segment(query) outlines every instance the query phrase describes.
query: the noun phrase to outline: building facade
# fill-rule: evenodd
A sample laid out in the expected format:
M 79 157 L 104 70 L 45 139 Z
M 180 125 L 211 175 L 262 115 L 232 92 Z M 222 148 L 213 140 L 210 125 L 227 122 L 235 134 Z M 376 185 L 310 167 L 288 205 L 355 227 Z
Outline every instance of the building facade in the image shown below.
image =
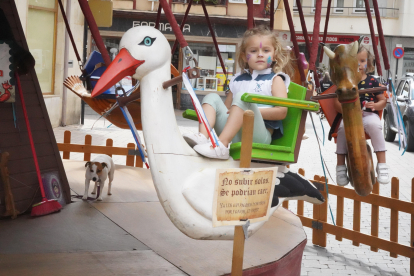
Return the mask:
M 81 111 L 81 100 L 63 86 L 63 80 L 68 76 L 81 74 L 72 46 L 66 32 L 64 23 L 56 0 L 18 0 L 16 3 L 30 49 L 36 60 L 36 70 L 50 117 L 54 126 L 79 123 Z M 236 60 L 236 54 L 241 36 L 246 29 L 247 8 L 245 0 L 206 0 L 208 13 L 217 38 L 219 49 L 229 73 L 226 77 L 223 73 L 216 50 L 199 1 L 194 0 L 183 33 L 195 55 L 200 66 L 203 70 L 201 78 L 191 82 L 200 98 L 209 93 L 216 93 L 224 97 L 225 84 L 224 80 L 239 71 Z M 414 72 L 414 29 L 408 24 L 414 13 L 414 2 L 407 0 L 378 0 L 388 54 L 391 66 L 390 73 L 400 77 L 407 72 Z M 112 0 L 114 9 L 112 27 L 100 28 L 100 33 L 112 58 L 116 55 L 120 39 L 125 31 L 134 26 L 155 26 L 159 2 L 148 0 Z M 332 48 L 341 43 L 349 43 L 356 40 L 361 35 L 367 36 L 365 42 L 369 47 L 372 43 L 363 0 L 332 0 L 332 4 L 327 43 Z M 67 13 L 74 39 L 81 56 L 83 51 L 84 19 L 77 0 L 63 0 L 63 5 Z M 279 31 L 279 38 L 287 45 L 292 45 L 283 1 L 275 1 L 274 11 L 275 15 L 274 29 Z M 270 0 L 254 0 L 254 15 L 256 24 L 269 24 Z M 301 0 L 308 32 L 312 36 L 315 0 Z M 179 86 L 173 88 L 175 108 L 188 108 L 190 103 L 185 87 Z M 295 0 L 289 0 L 301 52 L 305 52 L 304 41 Z M 188 0 L 169 0 L 170 6 L 178 22 L 181 22 L 188 5 Z M 176 39 L 164 14 L 161 18 L 160 29 L 173 46 Z M 180 71 L 187 65 L 178 48 L 172 55 L 172 64 Z M 328 0 L 323 0 L 322 17 L 319 34 L 323 33 Z M 405 51 L 404 57 L 398 60 L 393 55 L 394 47 L 402 47 Z M 86 49 L 88 55 L 95 49 L 93 41 L 89 33 Z M 327 70 L 329 66 L 327 56 L 318 66 Z
M 414 16 L 414 2 L 407 0 L 377 0 L 379 9 L 388 57 L 390 64 L 390 74 L 394 79 L 402 77 L 406 72 L 414 72 L 414 30 L 410 25 L 409 20 Z M 355 40 L 362 35 L 367 36 L 363 43 L 372 50 L 372 45 L 373 41 L 371 38 L 364 0 L 332 0 L 328 30 L 327 44 L 332 48 L 339 44 L 349 43 Z M 302 6 L 309 35 L 312 35 L 315 6 L 315 0 L 301 0 Z M 293 1 L 294 22 L 295 28 L 298 33 L 297 37 L 302 45 L 302 50 L 304 50 L 304 39 L 301 31 L 301 27 L 299 15 L 296 5 L 296 1 Z M 322 5 L 322 16 L 320 26 L 320 34 L 323 35 L 328 4 L 328 0 L 323 0 Z M 372 0 L 370 0 L 370 5 L 376 37 L 375 42 L 378 43 L 378 37 L 377 27 Z M 394 57 L 393 50 L 397 47 L 404 48 L 405 54 L 402 58 L 398 59 Z M 378 49 L 384 77 L 387 77 L 388 72 L 385 72 L 380 45 L 378 44 Z M 325 54 L 322 64 L 319 67 L 329 68 L 328 59 Z
M 75 94 L 68 90 L 63 85 L 64 79 L 68 76 L 75 75 L 80 76 L 81 72 L 79 68 L 76 56 L 66 32 L 66 28 L 56 0 L 15 0 L 22 26 L 28 43 L 29 49 L 36 61 L 35 69 L 44 98 L 50 119 L 53 127 L 63 125 L 78 124 L 81 112 L 81 105 L 80 100 Z M 84 18 L 77 0 L 62 0 L 76 45 L 82 58 L 84 27 Z

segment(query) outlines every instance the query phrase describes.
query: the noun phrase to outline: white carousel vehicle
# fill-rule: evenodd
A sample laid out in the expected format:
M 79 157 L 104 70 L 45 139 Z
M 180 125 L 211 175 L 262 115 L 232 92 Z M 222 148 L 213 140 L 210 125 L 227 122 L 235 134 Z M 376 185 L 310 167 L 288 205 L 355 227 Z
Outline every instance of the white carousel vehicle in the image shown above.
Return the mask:
M 153 27 L 140 26 L 128 30 L 121 39 L 119 53 L 102 76 L 91 95 L 96 96 L 109 88 L 125 76 L 130 75 L 141 82 L 141 99 L 143 132 L 153 181 L 161 204 L 170 219 L 178 229 L 191 238 L 198 239 L 220 240 L 233 239 L 234 233 L 234 226 L 213 227 L 212 220 L 212 208 L 216 169 L 231 168 L 239 168 L 239 162 L 231 158 L 227 160 L 208 159 L 197 154 L 184 140 L 177 126 L 174 113 L 171 88 L 163 89 L 162 83 L 171 79 L 170 63 L 171 57 L 171 51 L 169 43 L 162 33 Z M 300 198 L 315 203 L 322 203 L 324 198 L 307 194 Z M 248 230 L 249 236 L 259 229 L 264 222 L 252 223 Z M 278 176 L 282 176 L 289 170 L 284 166 L 278 166 Z M 271 209 L 272 214 L 280 205 L 285 198 L 279 198 L 278 204 Z M 252 163 L 252 167 L 275 166 L 270 164 L 258 164 Z M 291 176 L 289 181 L 295 181 L 294 187 L 298 186 L 299 181 Z M 298 198 L 294 191 L 292 191 L 292 197 Z M 310 183 L 306 181 L 311 188 L 317 190 Z

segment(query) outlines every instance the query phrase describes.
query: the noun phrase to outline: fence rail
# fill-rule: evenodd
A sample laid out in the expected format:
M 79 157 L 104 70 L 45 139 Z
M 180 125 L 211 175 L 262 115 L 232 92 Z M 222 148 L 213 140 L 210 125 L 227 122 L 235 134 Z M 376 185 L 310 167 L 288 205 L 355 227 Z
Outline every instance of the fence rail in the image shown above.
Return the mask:
M 63 143 L 57 143 L 59 150 L 63 152 L 62 159 L 70 159 L 70 152 L 84 153 L 84 161 L 91 161 L 91 154 L 106 154 L 110 156 L 117 155 L 126 156 L 126 165 L 128 166 L 143 167 L 143 162 L 137 151 L 136 147 L 134 143 L 128 143 L 125 148 L 121 147 L 113 147 L 113 139 L 106 139 L 106 146 L 98 146 L 92 145 L 92 135 L 86 135 L 84 145 L 71 143 L 71 131 L 64 131 L 64 139 Z
M 359 246 L 361 243 L 370 246 L 371 251 L 378 252 L 379 249 L 390 252 L 390 256 L 396 258 L 400 255 L 410 258 L 410 275 L 414 276 L 414 177 L 412 180 L 412 202 L 408 202 L 399 200 L 399 178 L 393 177 L 391 181 L 391 198 L 379 195 L 379 184 L 375 183 L 373 192 L 364 198 L 356 194 L 354 190 L 330 184 L 328 184 L 329 195 L 336 195 L 337 202 L 336 221 L 336 226 L 327 222 L 328 214 L 328 200 L 324 203 L 320 205 L 313 205 L 313 218 L 305 217 L 303 213 L 304 207 L 304 201 L 297 201 L 297 215 L 301 219 L 303 226 L 308 227 L 312 229 L 312 243 L 326 248 L 327 238 L 327 234 L 335 235 L 337 241 L 342 241 L 343 238 L 351 240 L 354 246 Z M 410 245 L 406 245 L 398 243 L 398 216 L 399 212 L 403 212 L 411 214 L 411 234 Z M 379 231 L 379 207 L 390 208 L 390 239 L 386 240 L 378 237 Z M 371 235 L 360 232 L 361 214 L 361 202 L 371 204 Z M 344 208 L 344 198 L 353 200 L 354 209 L 353 216 L 353 229 L 343 228 Z M 325 187 L 325 177 L 315 176 L 313 182 L 325 198 L 327 198 Z M 284 201 L 282 206 L 289 209 L 289 201 Z M 299 173 L 304 176 L 304 170 L 300 168 Z

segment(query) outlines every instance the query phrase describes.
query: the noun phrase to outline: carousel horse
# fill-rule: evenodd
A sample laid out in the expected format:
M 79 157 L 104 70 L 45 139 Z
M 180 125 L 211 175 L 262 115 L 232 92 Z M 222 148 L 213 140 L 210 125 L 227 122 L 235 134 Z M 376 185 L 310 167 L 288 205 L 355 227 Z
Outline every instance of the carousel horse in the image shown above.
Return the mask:
M 324 46 L 324 50 L 330 60 L 330 67 L 332 72 L 331 77 L 332 81 L 337 88 L 336 92 L 338 99 L 341 104 L 343 113 L 342 114 L 344 125 L 345 134 L 347 142 L 348 152 L 347 158 L 348 170 L 353 185 L 357 194 L 364 196 L 369 195 L 372 191 L 375 180 L 375 174 L 373 170 L 372 156 L 367 148 L 366 138 L 362 121 L 362 113 L 359 100 L 358 84 L 361 77 L 358 68 L 357 54 L 359 46 L 358 41 L 347 45 L 338 45 L 333 52 L 328 47 Z
M 142 26 L 129 29 L 121 38 L 119 53 L 98 81 L 92 93 L 92 98 L 105 91 L 125 76 L 130 75 L 141 82 L 141 92 L 142 126 L 153 180 L 159 200 L 169 218 L 180 231 L 193 239 L 225 240 L 234 239 L 234 226 L 213 227 L 212 221 L 213 197 L 216 173 L 216 169 L 238 168 L 240 162 L 232 159 L 224 160 L 211 159 L 200 156 L 185 142 L 178 128 L 174 113 L 171 88 L 163 89 L 163 82 L 171 79 L 170 67 L 171 53 L 170 46 L 163 34 L 153 27 Z M 308 181 L 296 174 L 291 172 L 284 166 L 279 166 L 278 171 L 277 188 L 278 194 L 274 197 L 271 212 L 275 211 L 284 200 L 282 196 L 306 200 L 313 203 L 322 203 L 324 199 L 314 186 Z M 249 236 L 259 229 L 265 222 L 253 222 L 248 229 Z M 266 167 L 275 165 L 252 163 L 252 166 Z

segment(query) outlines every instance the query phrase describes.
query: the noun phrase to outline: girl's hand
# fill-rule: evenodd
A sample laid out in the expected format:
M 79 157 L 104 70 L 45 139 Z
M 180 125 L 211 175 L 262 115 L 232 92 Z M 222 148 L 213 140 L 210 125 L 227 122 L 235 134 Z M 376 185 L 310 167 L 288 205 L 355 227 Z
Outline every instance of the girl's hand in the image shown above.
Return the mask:
M 373 101 L 369 102 L 368 101 L 365 105 L 365 107 L 371 109 L 373 111 L 375 111 L 375 106 Z

